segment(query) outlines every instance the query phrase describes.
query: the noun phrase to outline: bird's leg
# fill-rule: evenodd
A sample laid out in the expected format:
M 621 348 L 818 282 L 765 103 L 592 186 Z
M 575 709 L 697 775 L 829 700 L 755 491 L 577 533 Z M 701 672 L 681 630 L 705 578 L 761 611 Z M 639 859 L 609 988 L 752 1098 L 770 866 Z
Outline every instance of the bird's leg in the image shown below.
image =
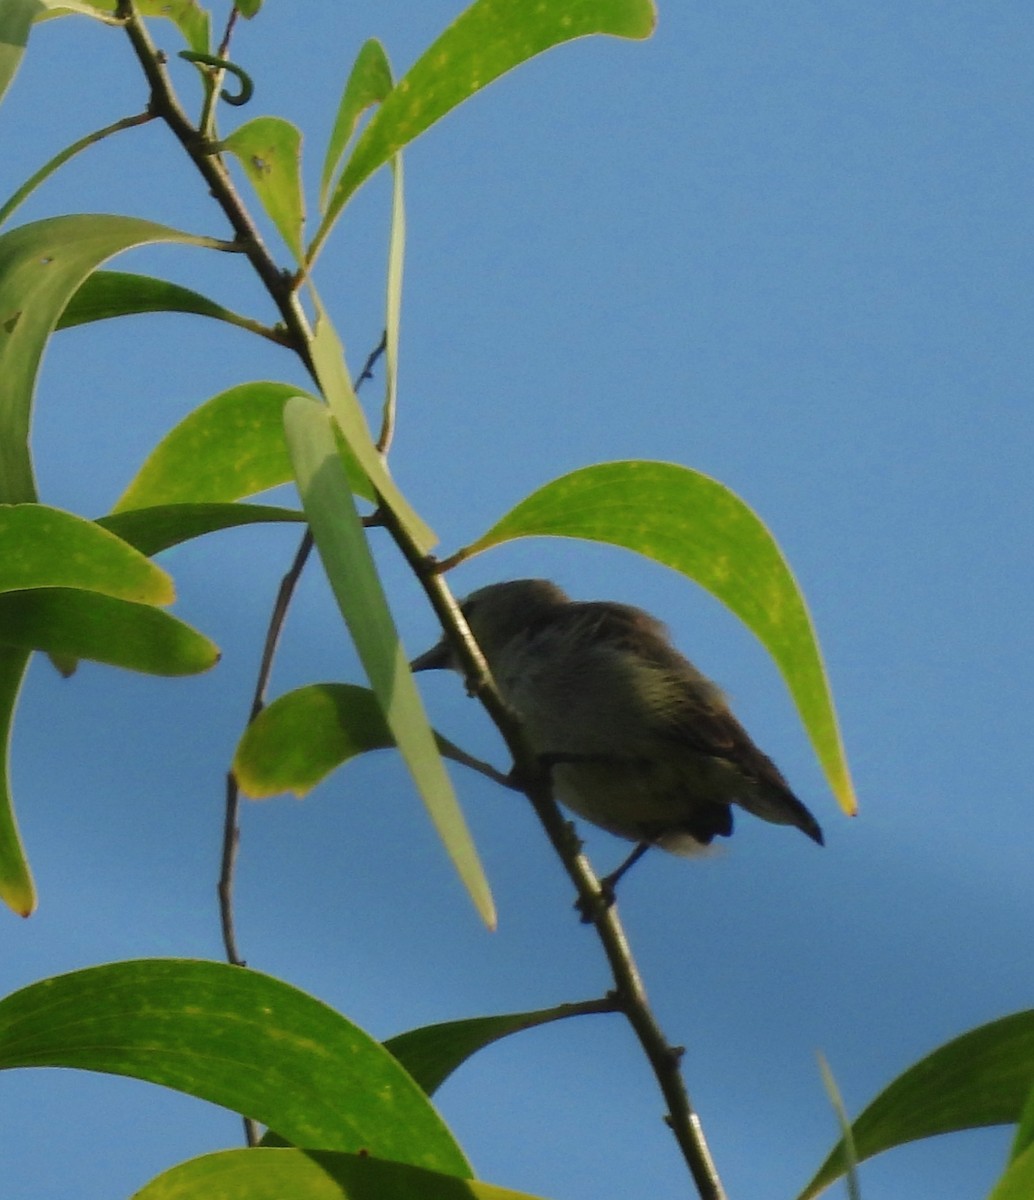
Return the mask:
M 616 900 L 616 884 L 647 851 L 655 844 L 651 841 L 645 840 L 638 843 L 632 851 L 618 867 L 599 881 L 601 894 L 604 900 L 605 907 L 609 908 Z M 592 919 L 591 907 L 580 899 L 574 904 L 581 914 L 582 923 L 590 923 Z

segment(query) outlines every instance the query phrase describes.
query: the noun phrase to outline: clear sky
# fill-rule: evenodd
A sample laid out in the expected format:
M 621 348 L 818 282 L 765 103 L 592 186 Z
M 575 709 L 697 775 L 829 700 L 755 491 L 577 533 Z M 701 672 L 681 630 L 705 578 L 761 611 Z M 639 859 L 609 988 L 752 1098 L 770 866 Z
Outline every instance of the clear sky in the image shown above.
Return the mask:
M 736 620 L 682 578 L 629 554 L 567 541 L 529 541 L 494 551 L 454 573 L 457 592 L 503 577 L 548 575 L 577 596 L 636 602 L 663 617 L 684 652 L 728 689 L 740 717 L 826 827 L 827 847 L 745 816 L 727 849 L 702 864 L 651 853 L 625 883 L 620 908 L 666 1033 L 687 1048 L 685 1073 L 731 1198 L 767 1200 L 799 1191 L 837 1136 L 815 1059 L 826 1054 L 852 1113 L 916 1058 L 965 1029 L 1031 1005 L 1032 450 L 1032 21 L 1025 3 L 661 3 L 659 30 L 646 44 L 593 39 L 555 50 L 488 89 L 422 138 L 407 156 L 409 230 L 395 477 L 452 550 L 470 540 L 537 485 L 584 464 L 621 458 L 663 458 L 700 469 L 730 485 L 767 520 L 797 573 L 819 630 L 861 803 L 853 822 L 835 808 L 774 665 Z M 215 896 L 224 773 L 243 721 L 273 593 L 298 532 L 256 527 L 180 548 L 162 558 L 179 583 L 178 613 L 219 642 L 224 661 L 208 676 L 168 683 L 85 664 L 71 682 L 35 662 L 14 733 L 14 783 L 42 905 L 31 921 L 3 920 L 0 991 L 89 964 L 148 955 L 221 957 Z M 456 881 L 394 756 L 385 752 L 344 769 L 305 801 L 275 799 L 244 811 L 238 934 L 249 963 L 310 991 L 381 1037 L 436 1020 L 544 1006 L 601 993 L 608 981 L 595 938 L 574 919 L 569 887 L 524 802 L 465 772 L 454 776 L 500 906 L 499 931 L 486 934 Z M 620 1018 L 596 1017 L 511 1038 L 471 1061 L 440 1092 L 440 1106 L 483 1179 L 563 1200 L 687 1196 L 686 1172 L 660 1117 L 663 1103 Z M 204 399 L 244 379 L 302 380 L 289 356 L 238 332 L 184 318 L 148 317 L 59 334 L 44 364 L 34 434 L 43 499 L 90 516 L 106 512 L 158 436 Z M 238 1141 L 237 1120 L 202 1103 L 128 1080 L 41 1070 L 0 1076 L 0 1138 L 5 1200 L 125 1197 L 172 1162 Z M 302 125 L 313 184 L 344 78 L 362 39 L 379 35 L 400 72 L 463 7 L 458 0 L 270 4 L 233 48 L 258 85 L 248 116 L 276 112 Z M 40 27 L 2 112 L 1 194 L 82 133 L 142 108 L 147 95 L 121 34 L 78 17 Z M 221 236 L 226 227 L 166 132 L 155 124 L 88 152 L 39 193 L 19 220 L 66 211 L 122 211 Z M 366 188 L 321 261 L 318 280 L 357 367 L 380 335 L 387 190 L 382 179 Z M 1009 1134 L 996 1129 L 899 1150 L 862 1168 L 865 1200 L 982 1196 L 1002 1167 Z M 359 668 L 317 572 L 310 573 L 289 622 L 273 691 L 321 679 L 360 680 Z M 271 310 L 238 263 L 218 254 L 166 250 L 123 258 L 117 265 L 166 275 L 265 318 Z M 504 766 L 498 739 L 453 676 L 421 684 L 439 729 Z M 387 546 L 380 556 L 406 644 L 415 654 L 438 636 L 431 613 Z M 625 845 L 587 830 L 590 856 L 606 871 Z

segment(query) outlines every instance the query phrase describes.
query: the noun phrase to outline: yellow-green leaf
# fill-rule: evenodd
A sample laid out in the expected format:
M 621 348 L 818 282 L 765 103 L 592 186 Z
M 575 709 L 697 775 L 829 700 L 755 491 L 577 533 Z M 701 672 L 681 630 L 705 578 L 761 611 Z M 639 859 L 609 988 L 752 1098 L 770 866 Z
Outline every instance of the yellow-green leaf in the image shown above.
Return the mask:
M 348 78 L 328 143 L 321 174 L 319 201 L 321 210 L 325 208 L 331 181 L 362 114 L 366 109 L 383 100 L 392 88 L 392 75 L 387 56 L 381 43 L 375 39 L 369 39 L 360 49 Z
M 36 897 L 32 877 L 22 844 L 13 807 L 9 777 L 9 760 L 11 729 L 18 695 L 29 656 L 25 650 L 0 645 L 0 778 L 0 898 L 18 915 L 29 916 L 36 908 Z
M 510 540 L 530 536 L 572 537 L 613 544 L 635 551 L 681 572 L 716 596 L 752 630 L 772 656 L 784 678 L 831 787 L 845 813 L 854 814 L 856 803 L 818 643 L 802 594 L 779 547 L 759 517 L 728 488 L 705 475 L 681 466 L 662 462 L 628 461 L 590 466 L 554 480 L 527 497 L 457 557 L 464 558 Z
M 223 148 L 236 155 L 267 213 L 299 263 L 303 256 L 302 229 L 304 221 L 304 203 L 300 177 L 301 155 L 301 132 L 295 125 L 281 118 L 266 116 L 256 118 L 235 130 L 223 143 Z

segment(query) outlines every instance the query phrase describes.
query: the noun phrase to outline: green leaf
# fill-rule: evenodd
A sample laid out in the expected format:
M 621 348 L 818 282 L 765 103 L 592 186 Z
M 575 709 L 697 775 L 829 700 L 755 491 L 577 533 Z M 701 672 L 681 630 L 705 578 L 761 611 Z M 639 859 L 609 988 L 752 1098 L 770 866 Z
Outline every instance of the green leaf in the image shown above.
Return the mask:
M 526 498 L 455 559 L 460 560 L 510 540 L 530 536 L 574 537 L 622 546 L 675 569 L 704 587 L 742 620 L 771 654 L 784 678 L 835 796 L 846 813 L 856 812 L 855 799 L 817 639 L 802 595 L 779 547 L 758 516 L 728 488 L 701 473 L 670 463 L 627 460 L 588 467 L 554 480 Z
M 175 426 L 155 447 L 112 510 L 117 513 L 132 509 L 176 504 L 226 502 L 258 493 L 292 480 L 293 474 L 283 435 L 283 409 L 288 398 L 300 394 L 298 387 L 276 382 L 259 381 L 237 385 L 207 400 Z
M 155 1179 L 135 1195 L 132 1200 L 286 1200 L 411 1200 L 536 1200 L 529 1194 L 373 1157 L 330 1152 L 259 1148 L 217 1152 L 177 1165 Z
M 1010 1161 L 1017 1159 L 1034 1143 L 1034 1086 L 1031 1087 L 1019 1117 L 1013 1142 L 1010 1151 Z
M 246 19 L 252 19 L 257 15 L 261 8 L 262 4 L 262 0 L 236 0 L 236 6 L 242 16 Z
M 392 209 L 389 242 L 386 297 L 385 338 L 385 394 L 382 423 L 382 437 L 385 447 L 390 444 L 394 427 L 396 407 L 403 270 L 406 234 L 403 159 L 400 153 L 392 161 Z
M 157 506 L 115 513 L 98 519 L 97 524 L 111 531 L 145 555 L 153 555 L 172 546 L 213 532 L 255 523 L 276 522 L 304 522 L 304 514 L 295 510 L 272 506 L 232 503 L 186 503 Z
M 335 1011 L 296 988 L 258 972 L 213 962 L 155 958 L 90 968 L 38 982 L 0 1000 L 0 1067 L 65 1067 L 133 1077 L 181 1091 L 248 1116 L 269 1126 L 295 1146 L 359 1152 L 466 1178 L 470 1167 L 442 1120 L 415 1083 L 381 1045 Z
M 36 504 L 0 505 L 0 592 L 43 587 L 79 588 L 141 603 L 156 605 L 171 604 L 175 597 L 172 579 L 135 548 L 95 523 L 58 509 Z
M 210 669 L 219 658 L 215 645 L 191 627 L 158 609 L 94 592 L 68 588 L 35 588 L 27 591 L 0 593 L 0 641 L 5 645 L 46 652 L 67 659 L 86 659 L 150 674 L 169 676 L 193 674 Z
M 242 788 L 249 797 L 260 799 L 290 791 L 303 797 L 339 766 L 362 753 L 397 746 L 377 698 L 370 689 L 343 683 L 318 683 L 298 688 L 274 700 L 248 725 L 235 753 L 233 769 Z M 469 762 L 466 755 L 436 731 L 434 735 L 440 753 L 462 763 Z
M 911 1141 L 964 1129 L 1017 1122 L 1023 1110 L 1034 1078 L 1034 1010 L 1027 1010 L 979 1027 L 942 1046 L 897 1077 L 862 1113 L 852 1125 L 857 1161 Z M 797 1200 L 810 1200 L 843 1174 L 845 1167 L 843 1143 L 838 1144 Z
M 135 218 L 104 215 L 70 215 L 33 222 L 0 236 L 0 378 L 5 382 L 0 392 L 0 504 L 35 500 L 37 495 L 29 447 L 33 391 L 44 347 L 66 304 L 85 279 L 101 262 L 132 246 L 158 242 L 205 245 L 210 241 Z
M 55 328 L 64 329 L 101 320 L 146 313 L 179 312 L 220 320 L 237 327 L 269 337 L 272 331 L 259 323 L 227 309 L 195 291 L 162 279 L 131 273 L 108 271 L 96 271 L 88 277 L 69 301 Z
M 384 1043 L 429 1096 L 465 1061 L 486 1046 L 509 1035 L 552 1022 L 585 1014 L 585 1005 L 565 1004 L 548 1009 L 457 1020 L 418 1028 L 393 1037 Z
M 379 168 L 443 116 L 498 77 L 545 50 L 578 37 L 600 34 L 643 39 L 651 34 L 657 17 L 652 0 L 553 0 L 549 3 L 517 4 L 510 0 L 476 0 L 427 50 L 387 96 L 360 137 L 342 173 L 308 256 L 313 260 L 328 231 L 351 196 Z
M 1029 1146 L 1024 1152 L 1010 1162 L 1009 1166 L 989 1195 L 988 1200 L 1029 1200 L 1034 1194 L 1034 1146 Z
M 18 68 L 23 57 L 32 23 L 45 9 L 45 5 L 38 0 L 5 0 L 0 7 L 0 99 L 4 95 Z
M 193 50 L 202 54 L 209 50 L 209 14 L 194 0 L 136 0 L 135 7 L 143 16 L 167 18 L 175 24 Z M 92 15 L 101 14 L 114 15 L 118 0 L 44 0 L 51 13 L 43 17 L 64 15 L 70 12 Z
M 338 452 L 329 410 L 305 397 L 289 400 L 285 413 L 285 429 L 302 501 L 333 592 L 395 740 L 435 826 L 459 874 L 486 923 L 494 925 L 494 909 L 486 880 L 441 758 L 390 613 Z
M 331 181 L 362 114 L 366 109 L 383 100 L 392 88 L 391 68 L 382 44 L 375 39 L 369 39 L 360 49 L 346 84 L 328 143 L 320 180 L 319 203 L 321 211 L 325 209 Z
M 21 684 L 29 656 L 25 651 L 0 645 L 0 768 L 0 898 L 18 915 L 29 916 L 36 908 L 36 894 L 19 833 L 10 790 L 9 769 L 10 740 L 13 717 Z
M 303 259 L 302 229 L 304 221 L 304 204 L 300 176 L 301 154 L 301 132 L 295 125 L 281 118 L 266 116 L 256 118 L 240 127 L 224 140 L 222 148 L 237 156 L 260 201 L 286 243 L 299 262 Z
M 335 329 L 317 297 L 313 293 L 316 315 L 315 329 L 310 347 L 315 373 L 332 415 L 347 447 L 346 469 L 357 465 L 370 481 L 380 499 L 391 511 L 420 551 L 426 554 L 437 541 L 436 535 L 412 508 L 388 473 L 383 458 L 371 438 L 365 416 L 359 404 L 346 367 L 343 348 Z M 353 470 L 349 468 L 349 476 L 356 492 Z

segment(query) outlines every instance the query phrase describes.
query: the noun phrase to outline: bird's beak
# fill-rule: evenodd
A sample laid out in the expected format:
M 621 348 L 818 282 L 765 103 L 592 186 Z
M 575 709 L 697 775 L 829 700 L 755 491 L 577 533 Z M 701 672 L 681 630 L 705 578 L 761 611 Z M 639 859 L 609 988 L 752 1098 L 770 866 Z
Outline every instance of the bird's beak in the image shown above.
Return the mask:
M 412 660 L 410 664 L 411 671 L 415 672 L 438 669 L 444 669 L 449 667 L 450 652 L 448 645 L 444 639 L 429 650 Z

